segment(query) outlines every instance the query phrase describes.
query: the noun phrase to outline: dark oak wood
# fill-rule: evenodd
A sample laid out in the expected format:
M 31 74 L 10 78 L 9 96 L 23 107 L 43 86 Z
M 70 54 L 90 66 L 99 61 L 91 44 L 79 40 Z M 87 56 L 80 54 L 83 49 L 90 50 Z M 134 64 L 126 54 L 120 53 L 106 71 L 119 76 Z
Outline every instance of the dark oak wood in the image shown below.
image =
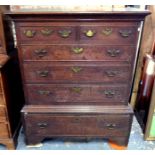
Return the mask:
M 20 61 L 20 65 L 23 79 L 23 84 L 25 91 L 26 104 L 22 111 L 24 131 L 27 144 L 34 144 L 39 142 L 46 138 L 58 136 L 80 137 L 103 137 L 113 141 L 121 145 L 127 145 L 129 138 L 132 122 L 132 111 L 128 104 L 133 80 L 133 76 L 137 55 L 137 45 L 139 36 L 141 21 L 143 21 L 145 16 L 149 14 L 148 10 L 143 12 L 80 12 L 71 12 L 67 13 L 61 12 L 44 13 L 38 12 L 28 12 L 30 13 L 18 12 L 12 13 L 8 12 L 5 14 L 9 20 L 14 20 L 15 24 Z

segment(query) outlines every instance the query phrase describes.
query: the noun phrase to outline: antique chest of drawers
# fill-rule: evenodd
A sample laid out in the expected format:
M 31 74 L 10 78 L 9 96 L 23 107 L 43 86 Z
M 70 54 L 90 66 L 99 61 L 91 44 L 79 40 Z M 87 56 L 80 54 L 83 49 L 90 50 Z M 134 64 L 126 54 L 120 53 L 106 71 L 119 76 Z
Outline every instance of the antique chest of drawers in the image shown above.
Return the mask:
M 23 80 L 23 84 L 25 91 L 25 96 L 26 104 L 22 110 L 23 124 L 25 132 L 26 144 L 34 144 L 39 142 L 46 138 L 62 136 L 77 137 L 103 137 L 122 145 L 127 145 L 128 143 L 132 121 L 133 112 L 129 105 L 129 101 L 138 50 L 137 51 L 138 42 L 141 32 L 141 27 L 143 19 L 149 12 L 144 12 L 126 12 L 122 13 L 118 12 L 85 12 L 81 13 L 75 12 L 65 13 L 61 12 L 51 13 L 37 13 L 32 12 L 26 13 L 22 12 L 12 13 L 6 13 L 14 20 L 16 29 L 18 52 L 20 59 L 20 64 Z
M 15 149 L 17 143 L 17 139 L 19 128 L 21 124 L 20 117 L 20 111 L 22 107 L 24 102 L 24 98 L 23 96 L 21 82 L 17 60 L 17 54 L 13 52 L 15 52 L 13 45 L 13 39 L 12 34 L 10 30 L 10 22 L 4 20 L 3 14 L 2 14 L 0 10 L 0 144 L 6 145 L 7 149 Z

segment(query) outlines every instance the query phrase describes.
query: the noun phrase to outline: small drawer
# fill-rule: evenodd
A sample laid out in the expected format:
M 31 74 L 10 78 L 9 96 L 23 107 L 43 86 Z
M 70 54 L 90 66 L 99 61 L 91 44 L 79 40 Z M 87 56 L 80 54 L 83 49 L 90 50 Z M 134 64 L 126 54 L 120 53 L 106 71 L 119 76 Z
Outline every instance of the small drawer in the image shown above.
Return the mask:
M 9 129 L 7 124 L 5 123 L 0 123 L 0 138 L 8 138 L 9 136 Z
M 117 44 L 119 45 L 120 43 L 126 45 L 135 45 L 137 44 L 138 36 L 138 30 L 136 26 L 131 27 L 125 26 L 105 26 L 100 26 L 82 25 L 84 26 L 80 26 L 80 41 L 83 43 L 91 43 L 91 42 L 99 44 L 111 44 L 109 45 Z
M 108 61 L 125 61 L 131 63 L 134 59 L 135 52 L 134 52 L 136 47 L 134 46 L 112 46 L 104 45 L 106 46 L 100 45 L 93 45 L 95 46 L 89 45 L 83 45 L 75 44 L 73 45 L 53 45 L 39 46 L 41 45 L 36 46 L 32 45 L 33 46 L 21 46 L 21 49 L 23 60 L 43 60 L 60 61 L 58 60 L 67 61 L 80 60 L 84 61 L 89 60 L 95 61 L 99 60 Z
M 6 121 L 6 113 L 5 108 L 0 106 L 0 122 L 2 122 Z
M 0 105 L 5 105 L 5 103 L 3 94 L 0 94 Z
M 86 84 L 26 84 L 25 87 L 28 95 L 27 98 L 27 103 L 33 105 L 84 105 L 125 105 L 128 103 L 129 93 L 129 87 L 126 85 L 104 85 L 102 84 L 98 85 L 92 84 L 94 85 Z
M 36 61 L 38 62 L 25 62 L 23 66 L 24 70 L 24 74 L 26 83 L 32 82 L 35 83 L 63 83 L 75 83 L 80 82 L 84 83 L 85 82 L 96 83 L 96 82 L 100 83 L 104 82 L 112 84 L 117 83 L 128 83 L 130 78 L 131 78 L 131 66 L 127 64 L 122 65 L 117 63 L 113 64 L 111 62 L 107 63 L 99 62 L 52 62 L 42 62 Z
M 76 27 L 72 26 L 29 26 L 25 27 L 20 27 L 19 31 L 20 39 L 24 41 L 37 42 L 41 41 L 50 43 L 73 42 L 76 40 Z
M 75 115 L 67 114 L 62 115 L 42 114 L 38 114 L 32 113 L 34 114 L 28 114 L 24 115 L 26 136 L 27 135 L 34 135 L 51 137 L 54 136 L 96 136 L 94 137 L 103 136 L 107 137 L 116 136 L 127 136 L 130 130 L 131 123 L 132 117 L 131 119 L 131 115 L 125 114 L 118 115 L 114 114 L 108 114 L 96 115 L 90 114 L 92 115 L 88 115 L 78 114 L 80 115 L 73 114 Z

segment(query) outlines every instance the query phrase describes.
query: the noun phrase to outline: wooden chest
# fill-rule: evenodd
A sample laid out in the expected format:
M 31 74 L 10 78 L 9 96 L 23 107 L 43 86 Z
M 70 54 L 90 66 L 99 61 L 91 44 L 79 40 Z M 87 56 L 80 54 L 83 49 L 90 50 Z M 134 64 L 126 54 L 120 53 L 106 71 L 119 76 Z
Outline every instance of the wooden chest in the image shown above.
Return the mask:
M 21 124 L 20 117 L 20 111 L 23 105 L 24 101 L 22 90 L 20 74 L 18 64 L 17 57 L 17 53 L 14 47 L 13 36 L 11 32 L 11 26 L 10 21 L 5 20 L 5 17 L 4 17 L 0 6 L 0 144 L 6 145 L 7 149 L 15 149 L 15 148 L 17 144 L 17 139 L 19 128 Z
M 28 144 L 34 144 L 39 142 L 48 137 L 68 136 L 73 137 L 103 137 L 111 140 L 121 145 L 127 145 L 130 133 L 132 122 L 132 112 L 131 108 L 128 104 L 129 102 L 138 51 L 138 45 L 141 32 L 142 21 L 149 12 L 126 12 L 122 13 L 118 12 L 86 12 L 80 13 L 76 12 L 64 13 L 60 12 L 54 13 L 26 13 L 7 13 L 15 22 L 19 55 L 25 93 L 26 104 L 22 111 L 26 142 Z

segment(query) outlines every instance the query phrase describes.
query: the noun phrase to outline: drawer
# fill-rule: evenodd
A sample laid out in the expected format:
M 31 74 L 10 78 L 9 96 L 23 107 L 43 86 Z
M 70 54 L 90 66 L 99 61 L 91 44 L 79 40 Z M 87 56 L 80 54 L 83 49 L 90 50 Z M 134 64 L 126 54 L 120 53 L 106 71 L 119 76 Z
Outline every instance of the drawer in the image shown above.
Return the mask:
M 66 83 L 89 82 L 95 82 L 103 83 L 101 82 L 114 83 L 128 83 L 130 79 L 131 75 L 131 67 L 128 65 L 113 64 L 109 64 L 109 65 L 105 63 L 96 62 L 42 62 L 36 61 L 38 62 L 25 62 L 23 66 L 24 70 L 24 75 L 26 83 L 32 83 L 30 82 L 37 83 L 59 83 L 61 82 Z
M 41 105 L 54 105 L 52 104 L 61 105 L 65 105 L 69 104 L 78 105 L 96 105 L 94 104 L 101 105 L 124 105 L 128 103 L 129 93 L 129 89 L 127 85 L 100 85 L 80 84 L 30 84 L 26 84 L 25 87 L 28 95 L 27 96 L 27 102 L 28 104 Z
M 23 59 L 24 60 L 50 60 L 55 61 L 60 60 L 64 61 L 80 60 L 86 61 L 87 60 L 93 60 L 116 61 L 125 61 L 132 62 L 134 59 L 135 52 L 135 47 L 133 46 L 112 46 L 104 45 L 106 46 L 100 45 L 93 45 L 95 46 L 89 45 L 85 45 L 76 44 L 72 45 L 49 45 L 39 46 L 35 45 L 29 46 L 21 46 L 21 51 Z
M 138 30 L 136 26 L 131 27 L 127 26 L 99 26 L 83 25 L 81 26 L 80 27 L 80 36 L 79 41 L 80 39 L 81 43 L 89 43 L 94 42 L 98 44 L 109 44 L 111 45 L 116 44 L 131 45 L 135 45 L 137 44 L 138 36 Z
M 3 94 L 0 94 L 0 105 L 5 105 L 5 103 Z
M 89 115 L 85 115 L 81 114 L 77 115 L 75 114 L 73 115 L 69 114 L 63 115 L 43 114 L 39 114 L 31 113 L 33 114 L 28 114 L 24 115 L 25 122 L 25 126 L 27 134 L 29 135 L 48 136 L 46 137 L 55 136 L 96 136 L 94 137 L 101 136 L 109 137 L 114 136 L 127 136 L 130 130 L 131 122 L 131 115 L 126 114 L 128 115 L 123 114 L 119 115 L 115 114 L 110 114 L 92 115 L 94 114 Z
M 68 42 L 74 42 L 76 39 L 76 27 L 74 26 L 26 26 L 24 27 L 20 27 L 19 31 L 20 39 L 24 41 L 31 41 L 36 42 L 41 41 L 45 41 L 53 43 Z
M 8 138 L 9 136 L 9 129 L 7 124 L 5 123 L 0 123 L 0 138 Z
M 6 121 L 6 112 L 4 107 L 0 106 L 0 122 L 2 122 Z

